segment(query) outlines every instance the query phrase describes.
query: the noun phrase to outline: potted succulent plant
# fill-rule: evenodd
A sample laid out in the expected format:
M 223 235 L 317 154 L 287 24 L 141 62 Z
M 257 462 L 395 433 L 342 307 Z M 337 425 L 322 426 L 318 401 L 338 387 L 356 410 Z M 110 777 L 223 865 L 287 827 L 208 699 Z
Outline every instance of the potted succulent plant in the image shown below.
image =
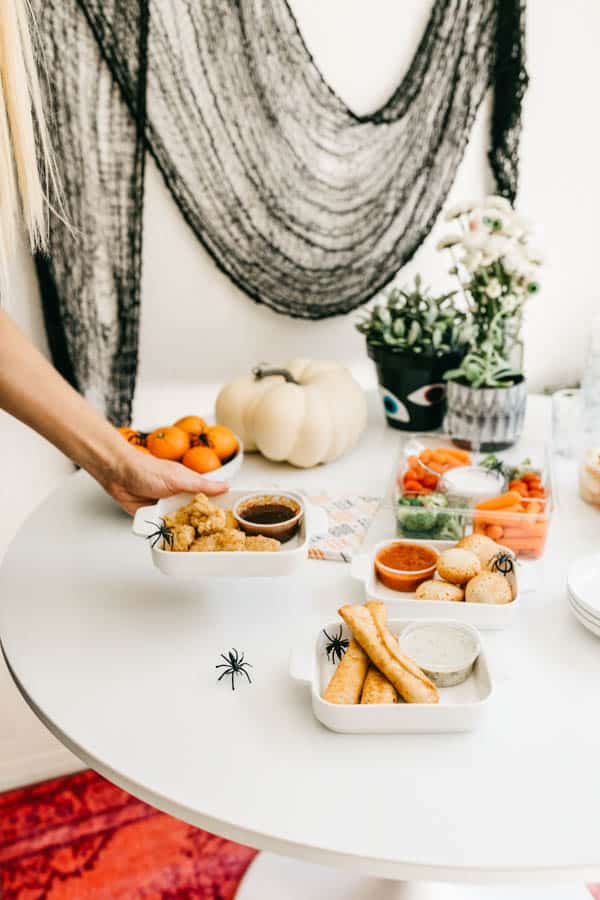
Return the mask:
M 357 330 L 365 335 L 368 354 L 376 366 L 382 400 L 388 423 L 395 428 L 417 431 L 435 430 L 442 425 L 446 407 L 444 373 L 460 364 L 471 336 L 469 313 L 456 307 L 453 301 L 456 291 L 436 297 L 422 286 L 421 277 L 417 276 L 412 290 L 395 286 L 366 311 L 366 315 L 356 324 Z
M 491 196 L 480 206 L 466 206 L 450 211 L 446 218 L 458 226 L 458 230 L 440 242 L 437 248 L 451 252 L 453 262 L 450 273 L 458 277 L 472 326 L 469 347 L 459 366 L 450 368 L 445 375 L 447 383 L 447 429 L 457 444 L 466 448 L 488 451 L 504 449 L 514 444 L 521 434 L 526 410 L 527 386 L 521 367 L 522 346 L 521 335 L 523 309 L 527 299 L 538 292 L 539 286 L 534 274 L 541 261 L 540 255 L 531 247 L 531 228 L 525 220 L 516 214 L 506 198 Z

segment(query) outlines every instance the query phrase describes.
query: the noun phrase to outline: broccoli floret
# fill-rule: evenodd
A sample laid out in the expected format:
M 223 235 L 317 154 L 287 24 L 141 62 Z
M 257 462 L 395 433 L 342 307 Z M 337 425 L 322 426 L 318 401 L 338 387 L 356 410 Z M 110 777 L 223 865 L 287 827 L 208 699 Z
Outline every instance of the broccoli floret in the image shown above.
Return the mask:
M 432 493 L 423 497 L 423 506 L 428 509 L 433 509 L 448 508 L 448 500 L 447 495 L 440 493 Z
M 399 516 L 399 523 L 404 532 L 415 535 L 422 532 L 429 533 L 435 525 L 437 516 L 434 511 L 422 509 L 418 511 L 404 513 Z

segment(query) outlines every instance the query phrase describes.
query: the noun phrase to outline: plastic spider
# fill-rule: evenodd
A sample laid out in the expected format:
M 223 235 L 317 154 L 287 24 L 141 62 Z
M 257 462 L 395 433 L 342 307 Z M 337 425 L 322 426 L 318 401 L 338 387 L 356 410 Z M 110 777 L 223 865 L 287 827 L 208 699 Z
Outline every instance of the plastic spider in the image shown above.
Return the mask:
M 493 559 L 492 566 L 492 570 L 506 576 L 515 572 L 515 562 L 514 558 L 510 553 L 501 552 Z
M 225 662 L 215 666 L 216 669 L 225 669 L 219 676 L 217 680 L 220 681 L 227 676 L 231 675 L 231 688 L 235 691 L 235 677 L 242 674 L 245 675 L 249 683 L 252 683 L 249 673 L 246 671 L 246 667 L 253 667 L 250 663 L 244 661 L 244 652 L 240 656 L 237 649 L 233 648 L 226 654 L 219 654 Z
M 349 640 L 345 638 L 342 638 L 342 627 L 340 626 L 337 634 L 332 636 L 323 628 L 323 632 L 328 641 L 325 647 L 327 657 L 330 661 L 335 663 L 337 657 L 338 661 L 341 661 L 349 645 Z
M 172 548 L 174 537 L 171 528 L 165 525 L 164 520 L 161 520 L 160 524 L 146 520 L 148 524 L 155 526 L 156 530 L 147 536 L 147 539 L 152 542 L 152 547 L 155 548 L 159 541 L 163 541 L 163 547 L 165 544 Z

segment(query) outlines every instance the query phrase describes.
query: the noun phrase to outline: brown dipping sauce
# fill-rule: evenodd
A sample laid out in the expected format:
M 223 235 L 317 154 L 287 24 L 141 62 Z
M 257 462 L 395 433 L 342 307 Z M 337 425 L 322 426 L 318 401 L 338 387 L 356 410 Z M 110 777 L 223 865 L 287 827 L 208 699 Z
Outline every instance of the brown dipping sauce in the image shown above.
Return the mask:
M 267 503 L 263 504 L 257 504 L 253 506 L 245 507 L 243 511 L 243 516 L 245 520 L 253 524 L 276 524 L 286 522 L 296 514 L 294 510 L 289 506 L 276 503 Z
M 301 506 L 292 498 L 265 495 L 252 498 L 238 508 L 236 516 L 240 527 L 248 534 L 261 534 L 265 536 L 275 538 L 282 543 L 289 541 L 298 531 L 301 520 Z

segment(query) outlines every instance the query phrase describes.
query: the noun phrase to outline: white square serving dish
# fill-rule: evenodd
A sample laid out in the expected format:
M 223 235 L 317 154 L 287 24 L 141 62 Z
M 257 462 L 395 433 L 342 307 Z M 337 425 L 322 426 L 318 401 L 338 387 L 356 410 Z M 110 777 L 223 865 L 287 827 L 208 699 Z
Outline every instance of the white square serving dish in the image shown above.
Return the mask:
M 413 592 L 408 593 L 392 590 L 381 583 L 375 574 L 374 559 L 379 550 L 390 541 L 384 541 L 377 544 L 367 553 L 354 557 L 351 567 L 351 575 L 364 583 L 368 598 L 384 601 L 389 609 L 395 614 L 420 619 L 437 619 L 441 617 L 447 617 L 483 630 L 499 630 L 511 625 L 521 603 L 519 585 L 518 562 L 515 570 L 517 583 L 517 595 L 511 603 L 503 604 L 485 604 L 445 601 L 418 600 Z M 410 543 L 431 547 L 441 552 L 456 546 L 454 541 L 433 541 L 394 538 L 390 540 L 404 540 Z
M 154 565 L 163 573 L 169 576 L 202 578 L 215 577 L 266 577 L 289 576 L 295 573 L 306 561 L 310 537 L 328 530 L 328 517 L 324 510 L 308 502 L 300 495 L 286 490 L 286 493 L 296 497 L 304 508 L 305 514 L 298 532 L 291 540 L 282 545 L 280 550 L 272 552 L 174 552 L 161 549 L 158 543 L 154 548 L 148 540 L 148 546 Z M 134 534 L 147 538 L 154 532 L 164 515 L 175 511 L 190 501 L 193 495 L 188 493 L 180 493 L 149 506 L 138 509 L 134 517 L 132 529 Z M 240 498 L 257 491 L 234 490 L 222 495 L 210 498 L 215 505 L 224 509 L 231 509 Z M 266 488 L 264 493 L 273 493 L 272 489 Z
M 321 629 L 309 654 L 300 647 L 291 654 L 290 673 L 293 679 L 310 686 L 313 712 L 316 718 L 329 729 L 340 733 L 367 734 L 467 732 L 475 729 L 483 715 L 493 690 L 493 685 L 483 644 L 472 673 L 463 684 L 448 688 L 439 688 L 440 704 L 409 704 L 401 701 L 395 704 L 369 705 L 344 705 L 328 703 L 322 696 L 337 665 L 327 659 L 326 648 L 327 639 Z M 387 622 L 391 633 L 398 634 L 414 620 L 393 618 Z M 340 620 L 322 626 L 330 634 L 339 632 Z M 351 633 L 345 623 L 341 625 L 343 638 L 351 638 Z M 437 617 L 437 621 L 447 623 L 452 620 Z

